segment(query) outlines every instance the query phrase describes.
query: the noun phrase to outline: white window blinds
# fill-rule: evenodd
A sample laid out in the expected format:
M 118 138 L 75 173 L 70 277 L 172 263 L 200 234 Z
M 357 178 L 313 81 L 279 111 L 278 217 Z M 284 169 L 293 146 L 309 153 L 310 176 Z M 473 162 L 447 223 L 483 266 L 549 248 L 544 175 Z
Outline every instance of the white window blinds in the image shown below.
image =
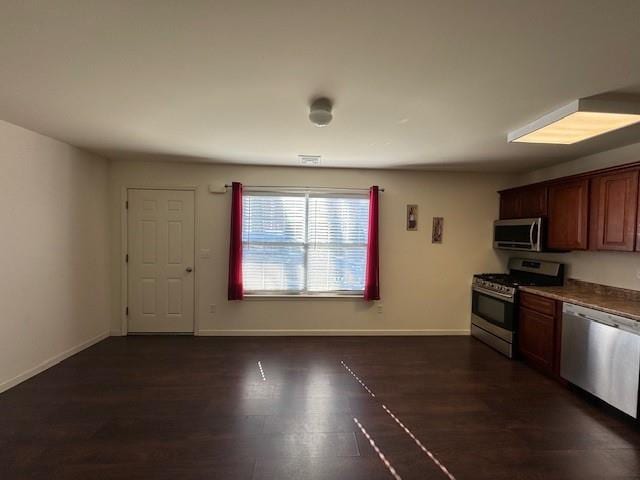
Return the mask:
M 259 294 L 358 294 L 363 292 L 364 284 L 369 204 L 367 196 L 359 195 L 312 194 L 245 192 L 243 199 L 243 272 L 245 292 Z

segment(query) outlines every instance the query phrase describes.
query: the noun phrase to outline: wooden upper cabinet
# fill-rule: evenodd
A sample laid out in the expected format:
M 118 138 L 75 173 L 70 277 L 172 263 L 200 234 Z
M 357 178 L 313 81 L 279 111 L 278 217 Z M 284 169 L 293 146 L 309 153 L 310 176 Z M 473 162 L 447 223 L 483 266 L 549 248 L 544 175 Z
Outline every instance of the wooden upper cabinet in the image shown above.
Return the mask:
M 540 217 L 547 215 L 547 186 L 532 186 L 509 190 L 502 192 L 500 196 L 500 219 L 506 219 Z
M 553 184 L 548 187 L 548 206 L 547 245 L 549 249 L 560 250 L 583 250 L 588 248 L 589 198 L 589 178 L 582 178 Z
M 520 217 L 521 207 L 521 199 L 520 190 L 508 190 L 500 194 L 500 219 L 511 219 Z
M 636 237 L 638 233 L 637 215 L 638 211 L 638 187 L 639 177 L 638 170 L 599 175 L 592 179 L 591 192 L 591 218 L 590 222 L 591 234 L 591 249 L 602 250 L 633 251 L 636 247 Z
M 546 217 L 546 249 L 559 251 L 586 250 L 640 251 L 640 161 L 628 165 L 601 170 L 550 181 L 500 191 L 500 219 L 508 219 Z
M 533 187 L 525 188 L 521 190 L 521 214 L 523 218 L 543 217 L 547 215 L 547 186 L 535 186 Z

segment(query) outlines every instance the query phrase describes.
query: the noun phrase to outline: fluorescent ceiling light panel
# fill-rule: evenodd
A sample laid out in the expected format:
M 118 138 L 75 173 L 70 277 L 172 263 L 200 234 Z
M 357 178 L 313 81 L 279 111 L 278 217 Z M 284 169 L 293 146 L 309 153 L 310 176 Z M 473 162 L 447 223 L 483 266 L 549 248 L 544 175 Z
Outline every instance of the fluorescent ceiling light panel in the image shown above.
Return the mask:
M 581 99 L 573 102 L 540 118 L 526 126 L 509 133 L 508 142 L 556 144 L 572 144 L 640 122 L 640 102 L 632 101 L 589 99 Z

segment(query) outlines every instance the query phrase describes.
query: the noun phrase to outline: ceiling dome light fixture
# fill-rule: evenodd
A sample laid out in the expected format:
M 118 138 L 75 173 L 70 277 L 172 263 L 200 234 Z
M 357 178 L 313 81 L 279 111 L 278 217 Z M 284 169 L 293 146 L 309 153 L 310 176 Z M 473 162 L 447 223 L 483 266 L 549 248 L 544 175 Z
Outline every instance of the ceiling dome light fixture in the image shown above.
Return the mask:
M 332 104 L 331 100 L 325 97 L 321 97 L 313 100 L 310 106 L 309 119 L 316 127 L 325 127 L 333 120 L 332 108 Z

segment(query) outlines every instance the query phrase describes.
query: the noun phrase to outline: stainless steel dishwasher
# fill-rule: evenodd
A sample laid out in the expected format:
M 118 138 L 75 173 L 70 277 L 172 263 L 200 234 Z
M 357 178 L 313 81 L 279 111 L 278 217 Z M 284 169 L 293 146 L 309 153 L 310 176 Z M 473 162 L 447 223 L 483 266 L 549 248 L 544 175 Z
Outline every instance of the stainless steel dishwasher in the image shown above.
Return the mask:
M 638 400 L 640 377 L 640 323 L 630 319 L 564 302 L 563 311 L 561 365 L 561 376 L 567 380 L 633 417 L 638 419 Z

